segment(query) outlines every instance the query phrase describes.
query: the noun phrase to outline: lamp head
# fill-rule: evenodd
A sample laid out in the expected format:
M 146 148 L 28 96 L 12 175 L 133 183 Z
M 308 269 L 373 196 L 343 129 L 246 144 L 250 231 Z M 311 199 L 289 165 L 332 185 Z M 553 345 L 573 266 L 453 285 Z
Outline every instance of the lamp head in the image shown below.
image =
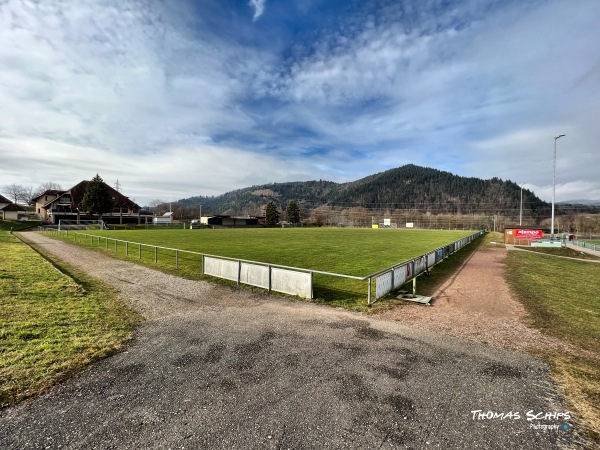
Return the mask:
M 565 134 L 560 134 L 560 135 L 555 137 L 554 139 L 556 140 L 560 138 L 565 136 Z

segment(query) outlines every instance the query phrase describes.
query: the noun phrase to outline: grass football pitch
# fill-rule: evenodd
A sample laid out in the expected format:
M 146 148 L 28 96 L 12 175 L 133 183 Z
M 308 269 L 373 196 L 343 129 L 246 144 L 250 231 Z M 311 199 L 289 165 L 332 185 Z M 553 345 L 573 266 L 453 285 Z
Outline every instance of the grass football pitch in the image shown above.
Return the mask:
M 212 255 L 229 257 L 362 277 L 423 254 L 472 234 L 474 231 L 359 229 L 329 228 L 290 229 L 266 229 L 132 230 L 87 231 L 89 234 L 138 243 L 191 251 Z M 367 282 L 314 274 L 314 294 L 316 299 L 344 307 L 366 303 Z M 154 265 L 155 255 L 153 248 L 129 244 L 126 249 L 124 243 L 117 243 L 117 256 L 137 260 L 150 265 Z M 177 273 L 186 277 L 200 278 L 200 256 L 180 252 Z M 158 267 L 170 272 L 175 270 L 175 256 L 173 251 L 158 249 Z M 95 246 L 115 252 L 114 241 L 96 241 Z

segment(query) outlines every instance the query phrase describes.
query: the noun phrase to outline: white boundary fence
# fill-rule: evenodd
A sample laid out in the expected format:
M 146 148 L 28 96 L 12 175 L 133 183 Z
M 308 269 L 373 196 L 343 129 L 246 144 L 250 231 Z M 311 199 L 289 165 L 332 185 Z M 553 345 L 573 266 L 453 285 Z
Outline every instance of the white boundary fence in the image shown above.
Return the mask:
M 393 290 L 398 288 L 407 282 L 413 280 L 422 273 L 428 273 L 430 268 L 461 248 L 470 243 L 481 235 L 481 231 L 447 245 L 438 248 L 428 253 L 398 264 L 370 275 L 369 279 L 375 278 L 375 301 L 386 295 Z M 371 293 L 369 288 L 369 304 L 371 304 Z
M 125 246 L 125 253 L 127 257 L 133 249 L 137 247 L 138 259 L 142 260 L 142 248 L 151 248 L 154 252 L 154 262 L 158 263 L 159 249 L 175 253 L 175 268 L 179 269 L 179 254 L 199 255 L 202 261 L 202 274 L 233 281 L 239 284 L 246 284 L 274 291 L 309 299 L 313 299 L 313 275 L 318 274 L 362 281 L 367 281 L 367 301 L 370 306 L 377 300 L 423 273 L 428 273 L 430 268 L 480 236 L 481 231 L 427 253 L 363 277 L 307 269 L 212 255 L 196 252 L 146 244 L 73 231 L 52 229 L 40 227 L 41 231 L 68 238 L 72 236 L 75 243 L 87 243 L 91 246 L 101 247 L 102 241 L 107 250 L 110 243 L 116 254 L 120 243 Z M 373 278 L 375 281 L 375 294 L 372 293 Z

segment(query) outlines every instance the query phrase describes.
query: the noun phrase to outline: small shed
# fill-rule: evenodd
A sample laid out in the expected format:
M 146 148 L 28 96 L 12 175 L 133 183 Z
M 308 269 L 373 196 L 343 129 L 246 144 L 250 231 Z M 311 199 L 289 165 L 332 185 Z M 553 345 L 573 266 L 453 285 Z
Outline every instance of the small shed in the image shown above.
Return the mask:
M 533 240 L 542 239 L 543 237 L 544 230 L 539 227 L 514 225 L 516 226 L 507 226 L 504 230 L 504 244 L 530 246 L 532 241 Z
M 168 212 L 164 214 L 163 215 L 163 216 L 153 218 L 153 224 L 156 225 L 170 225 L 172 224 L 173 216 L 173 212 Z

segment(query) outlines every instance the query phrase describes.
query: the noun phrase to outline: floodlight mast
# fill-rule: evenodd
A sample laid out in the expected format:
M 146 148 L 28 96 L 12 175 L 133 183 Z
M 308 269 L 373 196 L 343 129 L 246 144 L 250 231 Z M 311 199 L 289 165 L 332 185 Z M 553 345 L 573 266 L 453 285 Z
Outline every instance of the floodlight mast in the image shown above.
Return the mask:
M 555 205 L 555 184 L 556 162 L 556 141 L 560 138 L 565 137 L 564 133 L 554 137 L 554 146 L 553 169 L 553 182 L 552 203 L 551 226 L 551 240 L 554 240 L 554 227 Z
M 519 226 L 522 226 L 523 207 L 523 186 L 521 183 L 520 188 L 520 209 L 519 222 Z

